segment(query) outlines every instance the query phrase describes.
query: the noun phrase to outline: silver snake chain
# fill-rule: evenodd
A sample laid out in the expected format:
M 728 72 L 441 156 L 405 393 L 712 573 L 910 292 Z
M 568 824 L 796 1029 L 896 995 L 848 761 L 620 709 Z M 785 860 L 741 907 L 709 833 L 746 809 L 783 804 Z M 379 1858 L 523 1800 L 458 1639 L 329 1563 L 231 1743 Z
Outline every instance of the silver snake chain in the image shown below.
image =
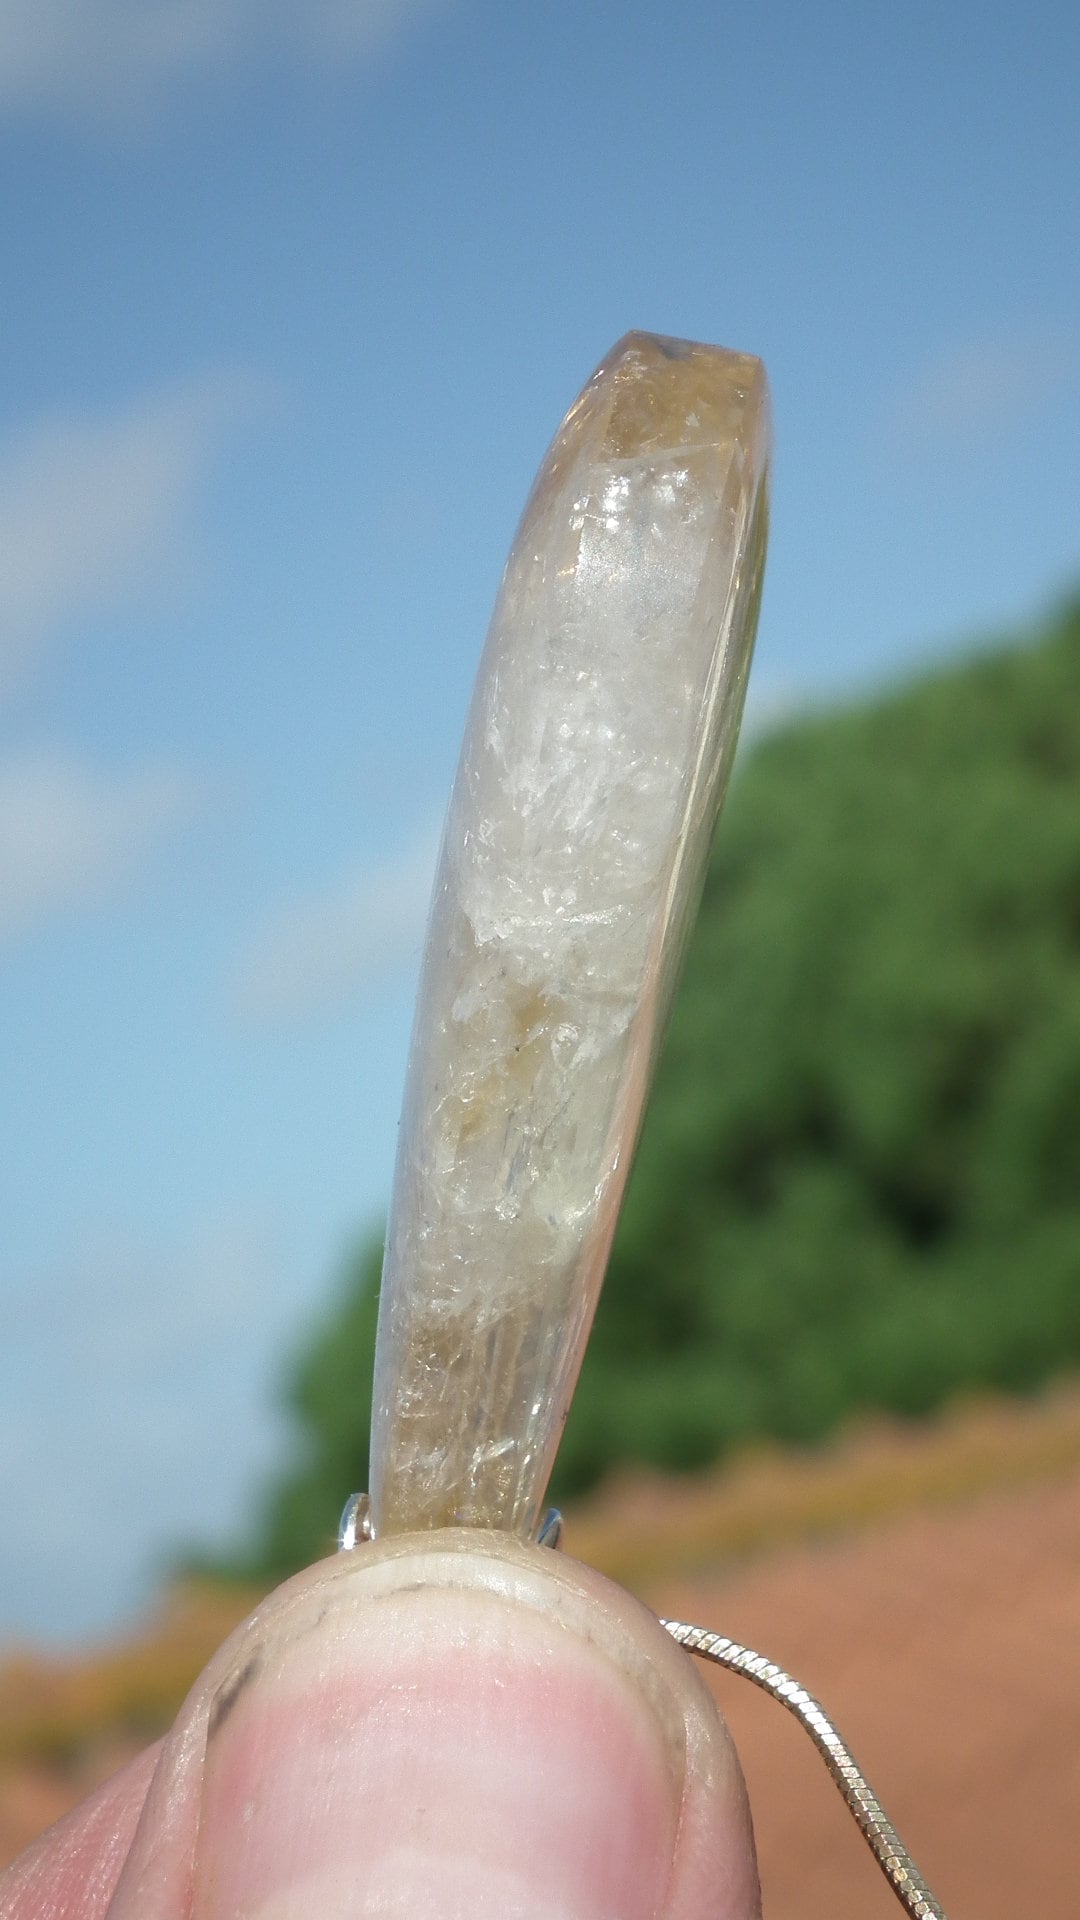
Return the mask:
M 811 1737 L 881 1869 L 911 1920 L 946 1920 L 944 1909 L 927 1886 L 854 1758 L 819 1703 L 804 1687 L 771 1661 L 732 1640 L 698 1626 L 664 1619 L 660 1623 L 679 1644 L 698 1656 L 745 1677 L 788 1709 Z

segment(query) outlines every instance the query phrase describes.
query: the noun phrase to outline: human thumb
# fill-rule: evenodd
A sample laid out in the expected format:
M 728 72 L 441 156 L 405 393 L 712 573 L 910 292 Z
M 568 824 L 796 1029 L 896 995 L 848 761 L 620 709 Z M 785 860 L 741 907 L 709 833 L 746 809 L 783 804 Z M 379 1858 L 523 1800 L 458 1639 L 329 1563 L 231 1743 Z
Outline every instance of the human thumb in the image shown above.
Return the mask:
M 300 1575 L 256 1612 L 207 1670 L 163 1751 L 137 1833 L 109 1910 L 109 1920 L 525 1920 L 751 1920 L 760 1911 L 752 1839 L 741 1775 L 726 1730 L 690 1661 L 642 1606 L 600 1576 L 556 1553 L 490 1535 L 451 1531 L 361 1547 Z

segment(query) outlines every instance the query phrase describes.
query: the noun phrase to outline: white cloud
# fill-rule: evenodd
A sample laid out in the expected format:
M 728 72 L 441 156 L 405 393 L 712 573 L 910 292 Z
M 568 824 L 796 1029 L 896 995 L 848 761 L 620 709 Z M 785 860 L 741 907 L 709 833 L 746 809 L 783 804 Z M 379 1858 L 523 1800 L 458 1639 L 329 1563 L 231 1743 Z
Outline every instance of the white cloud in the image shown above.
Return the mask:
M 893 436 L 911 446 L 933 441 L 976 446 L 1015 430 L 1056 396 L 1080 382 L 1080 340 L 1075 335 L 1045 327 L 1035 327 L 1019 332 L 970 340 L 942 354 L 918 372 L 893 406 Z
M 40 919 L 77 905 L 93 905 L 125 888 L 160 840 L 196 813 L 203 796 L 203 786 L 188 769 L 165 762 L 148 762 L 120 772 L 98 770 L 58 751 L 27 750 L 0 761 L 0 943 L 14 938 Z
M 139 112 L 158 99 L 169 84 L 200 73 L 215 72 L 266 48 L 286 58 L 301 53 L 364 58 L 416 21 L 436 11 L 441 0 L 167 0 L 165 0 L 0 0 L 0 107 L 74 109 L 94 117 Z
M 198 481 L 228 426 L 256 401 L 256 383 L 246 374 L 215 372 L 144 397 L 120 413 L 104 419 L 57 414 L 33 424 L 0 450 L 0 685 L 15 672 L 42 637 L 52 629 L 115 604 L 176 569 L 185 521 Z
M 266 1385 L 296 1314 L 283 1295 L 272 1233 L 265 1222 L 242 1212 L 200 1222 L 181 1245 L 156 1247 L 125 1231 L 85 1232 L 69 1255 L 20 1283 L 5 1277 L 0 1365 L 0 1643 L 14 1633 L 66 1635 L 100 1631 L 145 1598 L 158 1564 L 179 1548 L 243 1532 L 243 1500 L 276 1453 L 283 1423 L 266 1405 Z
M 439 845 L 439 830 L 429 825 L 391 861 L 346 872 L 332 884 L 290 904 L 257 935 L 236 973 L 233 1001 L 240 1014 L 259 1020 L 288 1020 L 325 1011 L 384 978 L 418 952 L 423 936 Z

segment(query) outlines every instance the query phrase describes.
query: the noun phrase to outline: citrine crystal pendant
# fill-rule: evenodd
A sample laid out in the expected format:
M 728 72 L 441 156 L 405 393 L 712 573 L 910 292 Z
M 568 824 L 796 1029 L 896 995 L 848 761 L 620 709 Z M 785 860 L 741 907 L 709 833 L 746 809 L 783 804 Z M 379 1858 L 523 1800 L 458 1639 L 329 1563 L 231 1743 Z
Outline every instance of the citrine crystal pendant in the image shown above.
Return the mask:
M 438 868 L 411 1054 L 382 1285 L 373 1412 L 370 1526 L 375 1535 L 467 1524 L 533 1537 L 596 1303 L 652 1072 L 735 747 L 757 619 L 766 543 L 769 418 L 764 367 L 752 356 L 632 332 L 601 363 L 561 425 L 536 479 L 506 566 L 473 697 Z

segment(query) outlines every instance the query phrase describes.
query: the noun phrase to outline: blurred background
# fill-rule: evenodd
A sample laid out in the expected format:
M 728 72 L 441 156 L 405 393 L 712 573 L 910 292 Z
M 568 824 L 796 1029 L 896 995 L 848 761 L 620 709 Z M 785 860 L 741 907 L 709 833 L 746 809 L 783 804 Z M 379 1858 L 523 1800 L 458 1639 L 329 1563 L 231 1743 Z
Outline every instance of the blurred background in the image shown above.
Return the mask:
M 326 0 L 12 0 L 0 13 L 0 1089 L 0 1846 L 9 1851 L 166 1718 L 209 1646 L 261 1585 L 326 1547 L 342 1497 L 364 1479 L 374 1292 L 427 894 L 473 671 L 515 520 L 550 433 L 603 351 L 632 326 L 761 353 L 771 376 L 777 430 L 772 551 L 744 747 L 560 1474 L 583 1557 L 790 1664 L 833 1706 L 941 1893 L 980 1916 L 1074 1910 L 1054 1820 L 1077 1806 L 1080 1674 L 1080 780 L 1080 15 L 1071 4 L 763 4 Z M 891 1912 L 798 1736 L 730 1684 L 721 1694 L 747 1752 L 773 1914 Z M 1037 1650 L 1055 1633 L 1057 1683 L 999 1675 L 1000 1642 Z

